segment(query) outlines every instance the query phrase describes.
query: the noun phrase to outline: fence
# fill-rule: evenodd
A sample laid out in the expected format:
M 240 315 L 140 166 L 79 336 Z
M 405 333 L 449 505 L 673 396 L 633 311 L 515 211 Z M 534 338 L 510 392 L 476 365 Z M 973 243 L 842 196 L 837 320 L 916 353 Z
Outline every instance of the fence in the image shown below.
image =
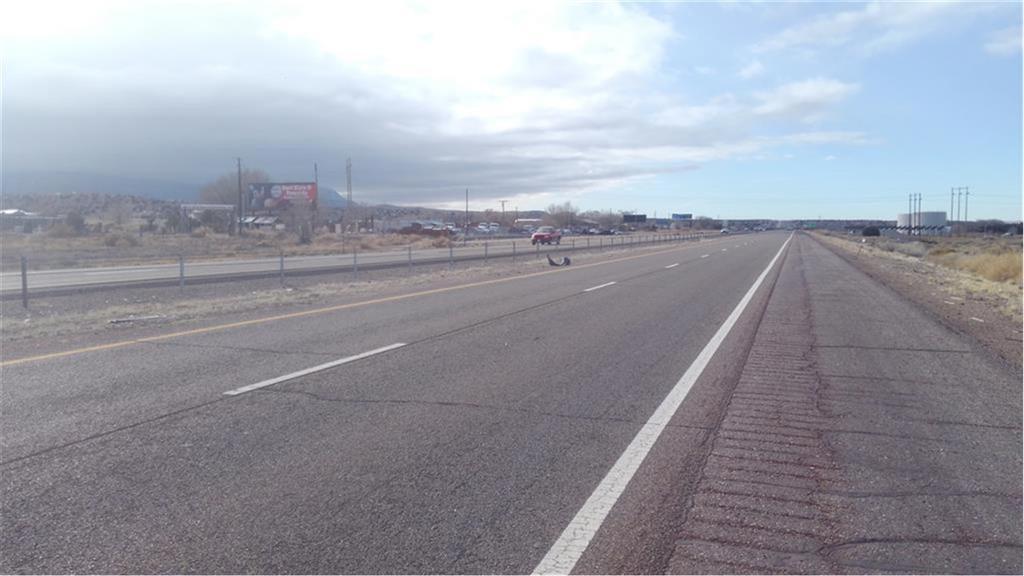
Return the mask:
M 700 240 L 705 236 L 701 233 L 682 234 L 635 234 L 615 236 L 580 236 L 562 239 L 559 244 L 531 244 L 528 239 L 488 241 L 459 246 L 452 242 L 445 248 L 433 248 L 414 251 L 411 246 L 399 251 L 373 252 L 309 256 L 286 256 L 282 250 L 277 257 L 244 260 L 188 262 L 185 255 L 179 255 L 176 263 L 109 268 L 29 270 L 29 260 L 23 255 L 20 260 L 20 274 L 8 273 L 0 274 L 0 294 L 5 300 L 20 295 L 23 307 L 29 307 L 29 291 L 50 293 L 73 292 L 104 287 L 136 285 L 178 285 L 183 292 L 190 283 L 203 283 L 278 276 L 283 286 L 288 276 L 349 272 L 355 281 L 363 270 L 405 268 L 410 275 L 418 265 L 446 265 L 451 270 L 459 263 L 507 259 L 514 263 L 527 259 L 539 259 L 548 255 L 564 255 L 582 251 L 600 251 L 632 248 Z

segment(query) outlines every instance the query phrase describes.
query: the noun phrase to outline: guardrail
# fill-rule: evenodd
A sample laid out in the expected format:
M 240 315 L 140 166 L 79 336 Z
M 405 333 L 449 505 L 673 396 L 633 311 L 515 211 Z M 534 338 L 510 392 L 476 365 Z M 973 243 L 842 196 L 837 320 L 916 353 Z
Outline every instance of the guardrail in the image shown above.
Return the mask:
M 507 259 L 514 263 L 527 258 L 539 259 L 543 256 L 588 251 L 602 251 L 700 240 L 706 236 L 700 233 L 684 234 L 636 234 L 612 236 L 582 236 L 563 238 L 560 244 L 531 244 L 529 240 L 497 241 L 467 246 L 452 242 L 446 247 L 414 251 L 410 245 L 401 251 L 378 252 L 360 252 L 356 250 L 347 255 L 287 256 L 282 252 L 276 257 L 246 260 L 220 261 L 204 260 L 190 263 L 184 255 L 178 255 L 178 263 L 143 266 L 44 270 L 30 271 L 30 260 L 22 255 L 19 279 L 11 273 L 0 274 L 0 298 L 7 300 L 20 296 L 23 306 L 28 309 L 30 293 L 56 294 L 123 286 L 178 286 L 183 291 L 191 284 L 258 278 L 279 277 L 283 286 L 289 276 L 350 272 L 353 280 L 358 280 L 362 271 L 405 267 L 410 275 L 418 265 L 446 265 L 452 270 L 458 263 Z

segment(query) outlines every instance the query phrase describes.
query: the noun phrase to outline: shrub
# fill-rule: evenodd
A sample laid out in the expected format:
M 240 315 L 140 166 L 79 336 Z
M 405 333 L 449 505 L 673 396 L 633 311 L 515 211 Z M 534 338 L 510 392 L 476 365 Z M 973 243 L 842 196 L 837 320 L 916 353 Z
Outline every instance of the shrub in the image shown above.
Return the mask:
M 140 244 L 139 238 L 132 234 L 126 233 L 120 234 L 109 234 L 104 237 L 103 242 L 105 246 L 112 247 L 119 246 L 119 245 L 132 247 L 137 246 Z
M 78 234 L 73 227 L 66 223 L 61 222 L 54 225 L 47 230 L 47 236 L 55 238 L 67 238 L 77 236 Z
M 862 235 L 866 237 L 875 237 L 880 236 L 880 229 L 876 226 L 865 226 L 862 231 Z
M 85 228 L 85 221 L 83 216 L 78 211 L 70 211 L 65 218 L 65 224 L 76 234 L 81 234 Z

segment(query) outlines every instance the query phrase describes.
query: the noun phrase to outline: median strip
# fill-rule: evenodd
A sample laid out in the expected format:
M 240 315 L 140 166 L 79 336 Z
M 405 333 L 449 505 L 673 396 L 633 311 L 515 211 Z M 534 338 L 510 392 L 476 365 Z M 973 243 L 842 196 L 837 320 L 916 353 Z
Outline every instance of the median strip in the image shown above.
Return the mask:
M 606 283 L 591 287 L 584 290 L 582 291 L 585 292 L 589 292 L 593 291 L 609 286 L 616 284 L 616 282 L 615 281 L 611 281 Z
M 723 323 L 641 429 L 534 570 L 534 574 L 570 574 L 626 487 L 670 421 L 690 390 L 740 317 L 788 245 L 791 237 L 789 237 Z
M 234 396 L 269 386 L 325 370 L 389 351 L 406 346 L 406 342 L 393 344 L 323 364 L 267 380 L 245 386 L 224 392 L 223 395 Z

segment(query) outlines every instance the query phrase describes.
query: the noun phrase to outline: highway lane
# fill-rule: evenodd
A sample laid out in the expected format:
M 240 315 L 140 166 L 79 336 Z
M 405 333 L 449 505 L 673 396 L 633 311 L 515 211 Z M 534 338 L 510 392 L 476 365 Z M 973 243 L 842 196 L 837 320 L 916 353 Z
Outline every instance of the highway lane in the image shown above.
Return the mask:
M 268 324 L 256 323 L 238 327 L 134 344 L 130 340 L 125 348 L 49 360 L 39 370 L 34 363 L 9 365 L 4 368 L 9 383 L 0 404 L 7 416 L 0 425 L 0 444 L 5 460 L 120 427 L 126 413 L 137 422 L 197 404 L 196 399 L 219 393 L 226 382 L 241 386 L 397 342 L 414 342 L 496 319 L 578 294 L 582 290 L 607 282 L 663 269 L 661 262 L 681 263 L 678 272 L 688 275 L 702 270 L 687 269 L 719 244 L 685 244 L 659 255 L 624 253 L 608 264 L 574 266 L 531 276 L 384 302 L 378 305 L 348 307 L 326 314 L 303 315 Z M 732 262 L 717 256 L 698 263 L 703 267 L 728 266 Z
M 623 454 L 787 239 L 783 234 L 766 234 L 675 248 L 596 265 L 267 322 L 4 366 L 0 568 L 5 572 L 378 572 L 527 573 L 541 566 L 564 531 L 606 480 Z M 806 237 L 797 234 L 745 309 L 573 565 L 576 573 L 899 572 L 1021 573 L 1021 377 Z M 404 346 L 230 397 L 225 391 L 398 343 Z
M 488 258 L 511 258 L 514 253 L 522 257 L 534 257 L 539 253 L 566 254 L 578 249 L 598 249 L 697 240 L 697 234 L 677 235 L 632 234 L 623 236 L 589 236 L 565 237 L 560 245 L 533 246 L 527 237 L 514 240 L 502 239 L 485 242 L 475 241 L 466 245 L 455 242 L 451 248 L 420 249 L 416 250 L 398 249 L 389 251 L 327 255 L 289 256 L 285 258 L 285 273 L 292 273 L 389 267 L 435 263 L 458 262 Z M 106 285 L 152 283 L 178 281 L 181 272 L 179 263 L 40 270 L 29 270 L 27 276 L 30 290 L 47 290 Z M 278 273 L 281 265 L 279 257 L 208 260 L 192 260 L 186 254 L 185 271 L 186 281 L 193 280 L 265 275 Z M 20 272 L 2 272 L 0 276 L 0 292 L 15 292 L 21 289 Z
M 614 460 L 782 245 L 785 234 L 734 238 L 727 252 L 708 252 L 693 244 L 645 257 L 363 308 L 5 367 L 4 401 L 4 571 L 421 571 L 529 571 Z M 398 342 L 408 346 L 261 390 L 228 398 L 223 391 Z

